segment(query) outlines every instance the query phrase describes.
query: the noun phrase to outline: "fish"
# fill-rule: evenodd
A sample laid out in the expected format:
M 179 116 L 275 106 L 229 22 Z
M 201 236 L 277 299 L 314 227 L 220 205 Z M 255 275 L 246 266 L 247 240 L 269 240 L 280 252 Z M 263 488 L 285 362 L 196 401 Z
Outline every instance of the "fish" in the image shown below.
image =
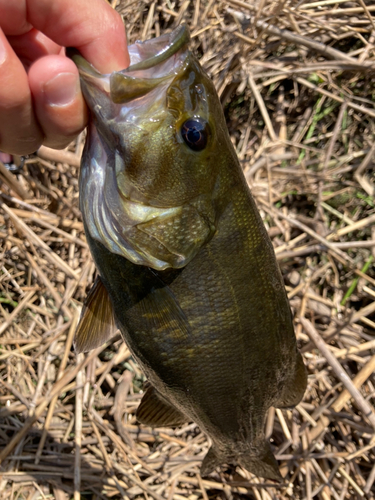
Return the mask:
M 184 24 L 170 33 L 129 47 L 131 62 L 129 68 L 106 75 L 101 74 L 76 51 L 69 53 L 79 69 L 82 91 L 91 112 L 79 179 L 80 204 L 86 237 L 98 274 L 85 302 L 75 338 L 76 352 L 85 352 L 102 344 L 112 336 L 117 327 L 147 378 L 147 385 L 136 414 L 139 423 L 151 426 L 175 426 L 194 421 L 210 439 L 211 445 L 201 465 L 201 474 L 206 476 L 223 464 L 238 465 L 259 476 L 275 480 L 281 480 L 278 465 L 264 431 L 266 415 L 270 407 L 291 408 L 300 403 L 306 388 L 306 370 L 296 342 L 290 307 L 272 245 L 245 179 L 229 135 L 221 105 L 213 83 L 189 48 L 189 30 Z

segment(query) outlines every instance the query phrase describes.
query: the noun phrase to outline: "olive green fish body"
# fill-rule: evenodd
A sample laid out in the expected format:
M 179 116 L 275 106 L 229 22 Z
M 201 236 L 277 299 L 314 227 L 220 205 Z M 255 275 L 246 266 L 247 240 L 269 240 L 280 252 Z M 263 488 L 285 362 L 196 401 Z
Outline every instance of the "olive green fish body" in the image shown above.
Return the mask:
M 158 72 L 165 89 L 152 100 L 160 99 L 161 105 L 147 114 L 154 122 L 150 125 L 126 115 L 125 123 L 108 118 L 119 112 L 117 107 L 99 93 L 97 83 L 89 88 L 87 73 L 83 77 L 86 97 L 93 112 L 93 125 L 85 150 L 81 176 L 81 204 L 87 237 L 99 274 L 110 299 L 118 327 L 151 383 L 136 414 L 141 422 L 152 425 L 174 425 L 193 420 L 208 434 L 213 444 L 202 465 L 202 473 L 208 473 L 222 463 L 237 463 L 262 477 L 279 478 L 277 465 L 264 436 L 264 420 L 269 406 L 292 407 L 300 401 L 306 386 L 306 375 L 301 356 L 297 349 L 289 305 L 272 246 L 250 193 L 229 138 L 219 101 L 213 85 L 194 59 L 181 44 L 177 49 L 181 62 L 166 76 Z M 154 90 L 145 90 L 143 81 L 135 92 L 134 113 Z M 81 328 L 77 340 L 79 349 L 87 349 L 90 333 Z M 125 99 L 127 103 L 132 90 L 127 89 Z

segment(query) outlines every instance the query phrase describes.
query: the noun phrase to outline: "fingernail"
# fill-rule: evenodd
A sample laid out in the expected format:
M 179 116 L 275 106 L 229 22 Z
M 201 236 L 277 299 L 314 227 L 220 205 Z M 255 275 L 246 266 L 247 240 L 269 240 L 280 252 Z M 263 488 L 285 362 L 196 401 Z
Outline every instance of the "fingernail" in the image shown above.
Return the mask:
M 76 74 L 72 73 L 61 73 L 56 76 L 47 82 L 44 86 L 44 91 L 45 97 L 48 103 L 53 106 L 65 106 L 71 103 L 76 97 L 79 91 L 79 80 Z

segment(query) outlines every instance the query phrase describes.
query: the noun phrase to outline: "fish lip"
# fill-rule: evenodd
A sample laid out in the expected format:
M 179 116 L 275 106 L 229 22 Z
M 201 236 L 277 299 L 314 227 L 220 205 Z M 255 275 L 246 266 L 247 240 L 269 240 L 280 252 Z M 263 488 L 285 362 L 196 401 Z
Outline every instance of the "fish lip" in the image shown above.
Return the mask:
M 89 76 L 97 78 L 103 78 L 104 75 L 101 73 L 83 57 L 79 51 L 73 47 L 67 47 L 65 50 L 66 56 L 72 60 L 75 64 L 79 70 L 80 76 Z
M 150 69 L 164 62 L 183 48 L 187 46 L 190 40 L 190 36 L 189 31 L 186 25 L 184 24 L 179 26 L 169 34 L 163 35 L 157 38 L 151 39 L 144 42 L 136 42 L 138 45 L 151 47 L 153 44 L 157 46 L 156 41 L 160 42 L 165 40 L 166 45 L 150 57 L 130 65 L 129 67 L 115 73 L 127 74 L 127 73 Z M 66 50 L 67 57 L 71 58 L 76 65 L 82 78 L 83 77 L 106 78 L 109 74 L 102 74 L 91 64 L 83 57 L 77 49 L 68 47 Z
M 160 41 L 164 39 L 167 41 L 166 45 L 154 55 L 137 63 L 132 64 L 121 72 L 126 73 L 140 70 L 144 70 L 152 68 L 164 62 L 190 43 L 190 36 L 189 31 L 186 25 L 183 24 L 179 26 L 169 34 L 140 43 L 151 46 L 156 40 Z

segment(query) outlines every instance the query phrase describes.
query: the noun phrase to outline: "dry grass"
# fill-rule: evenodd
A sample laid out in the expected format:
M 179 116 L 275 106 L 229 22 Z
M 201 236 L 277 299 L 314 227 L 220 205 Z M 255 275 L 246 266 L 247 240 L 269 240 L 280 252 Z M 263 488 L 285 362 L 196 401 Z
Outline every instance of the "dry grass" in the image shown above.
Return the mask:
M 310 376 L 304 401 L 291 411 L 270 410 L 266 426 L 285 481 L 281 484 L 262 481 L 239 468 L 223 468 L 208 478 L 201 479 L 198 467 L 209 445 L 195 424 L 173 430 L 138 427 L 134 415 L 145 379 L 119 337 L 86 356 L 76 356 L 70 345 L 80 307 L 93 280 L 94 268 L 86 245 L 78 204 L 77 177 L 83 137 L 63 153 L 41 148 L 16 175 L 0 164 L 1 189 L 0 224 L 1 252 L 0 259 L 0 450 L 1 464 L 0 494 L 2 499 L 88 498 L 196 499 L 332 499 L 373 498 L 375 475 L 375 376 L 375 225 L 374 193 L 375 123 L 375 8 L 372 0 L 344 1 L 261 1 L 251 5 L 239 0 L 180 0 L 125 1 L 117 7 L 125 18 L 130 42 L 155 36 L 185 21 L 190 26 L 195 50 L 208 72 L 212 75 L 223 104 L 231 136 L 274 245 L 280 263 L 295 318 L 296 332 Z

